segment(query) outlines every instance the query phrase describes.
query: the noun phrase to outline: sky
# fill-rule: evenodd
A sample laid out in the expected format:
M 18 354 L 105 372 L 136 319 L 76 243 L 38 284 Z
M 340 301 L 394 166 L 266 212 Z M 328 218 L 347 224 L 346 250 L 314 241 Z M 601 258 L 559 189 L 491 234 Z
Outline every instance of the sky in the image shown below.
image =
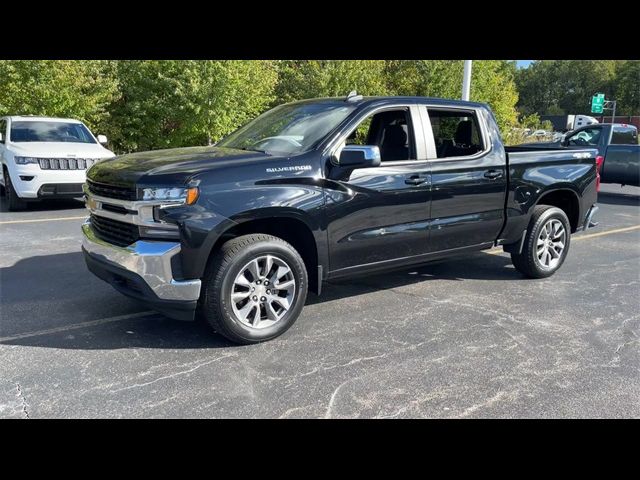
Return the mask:
M 534 60 L 517 60 L 517 67 L 520 68 L 525 68 L 529 66 L 533 61 Z

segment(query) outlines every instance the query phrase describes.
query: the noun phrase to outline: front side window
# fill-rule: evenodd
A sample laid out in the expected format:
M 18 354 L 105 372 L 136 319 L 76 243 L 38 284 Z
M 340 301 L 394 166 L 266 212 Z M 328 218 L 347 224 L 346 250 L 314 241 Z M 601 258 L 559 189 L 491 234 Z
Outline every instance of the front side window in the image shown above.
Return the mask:
M 429 108 L 428 112 L 433 133 L 437 158 L 459 157 L 470 156 L 482 152 L 484 148 L 478 122 L 474 112 L 464 112 L 457 110 L 435 109 Z
M 355 105 L 342 102 L 296 103 L 281 105 L 261 115 L 251 122 L 217 143 L 217 146 L 231 148 L 255 151 L 263 151 L 274 154 L 292 155 L 306 152 L 310 150 L 330 132 L 334 129 L 355 110 Z
M 410 114 L 408 109 L 403 108 L 383 111 L 367 117 L 353 130 L 346 140 L 346 144 L 379 146 L 382 162 L 399 161 L 404 161 L 416 158 L 414 145 L 413 130 L 410 120 Z
M 5 143 L 6 135 L 6 120 L 2 119 L 0 119 L 0 143 Z
M 599 142 L 602 130 L 598 128 L 587 128 L 576 133 L 570 136 L 568 141 L 568 145 L 573 146 L 597 146 Z
M 59 142 L 82 143 L 96 143 L 90 132 L 83 124 L 77 123 L 58 122 L 48 121 L 13 121 L 11 125 L 10 140 L 15 143 L 28 142 Z

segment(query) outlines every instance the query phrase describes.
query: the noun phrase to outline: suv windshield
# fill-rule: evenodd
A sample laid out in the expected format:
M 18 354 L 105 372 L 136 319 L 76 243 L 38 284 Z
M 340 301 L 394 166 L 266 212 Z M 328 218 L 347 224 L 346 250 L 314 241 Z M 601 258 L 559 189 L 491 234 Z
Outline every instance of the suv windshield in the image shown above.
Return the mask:
M 281 105 L 265 113 L 219 142 L 216 146 L 290 155 L 307 152 L 313 148 L 315 144 L 336 127 L 355 110 L 356 106 L 348 104 L 337 103 L 297 103 Z
M 58 122 L 48 121 L 13 121 L 11 124 L 10 141 L 15 142 L 61 142 L 84 143 L 96 143 L 90 132 L 83 124 L 77 123 Z

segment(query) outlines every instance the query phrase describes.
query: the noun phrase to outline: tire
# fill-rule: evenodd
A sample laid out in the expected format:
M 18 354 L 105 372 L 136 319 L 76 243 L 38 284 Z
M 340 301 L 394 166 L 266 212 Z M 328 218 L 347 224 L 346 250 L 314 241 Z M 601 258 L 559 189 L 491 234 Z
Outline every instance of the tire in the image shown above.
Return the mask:
M 308 289 L 307 271 L 303 260 L 299 254 L 290 244 L 279 238 L 264 234 L 251 234 L 238 237 L 226 242 L 211 260 L 203 278 L 203 291 L 199 305 L 200 315 L 212 329 L 233 342 L 241 344 L 251 344 L 270 340 L 282 334 L 295 323 L 305 303 Z M 276 291 L 272 290 L 274 283 L 282 287 Z M 273 266 L 267 268 L 270 257 Z M 253 272 L 257 272 L 258 276 L 254 278 Z M 231 294 L 238 300 L 232 300 Z
M 5 168 L 3 171 L 5 186 L 5 196 L 8 206 L 9 211 L 21 211 L 26 209 L 26 202 L 18 197 L 13 187 L 10 176 L 7 170 Z
M 535 206 L 524 242 L 522 253 L 512 252 L 511 257 L 513 264 L 518 271 L 530 278 L 545 278 L 554 274 L 563 264 L 569 251 L 571 236 L 571 230 L 570 223 L 564 211 L 556 207 L 544 205 Z M 546 235 L 550 232 L 552 233 L 547 241 Z M 537 252 L 542 252 L 542 258 Z M 560 242 L 563 246 L 560 251 Z M 554 252 L 559 255 L 554 257 Z M 562 226 L 563 232 L 559 231 Z M 545 256 L 544 250 L 548 252 Z

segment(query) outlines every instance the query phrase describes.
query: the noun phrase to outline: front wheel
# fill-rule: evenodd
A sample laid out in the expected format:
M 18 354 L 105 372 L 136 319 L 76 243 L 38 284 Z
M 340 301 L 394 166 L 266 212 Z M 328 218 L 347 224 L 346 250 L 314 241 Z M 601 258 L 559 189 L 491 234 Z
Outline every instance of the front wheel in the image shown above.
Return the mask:
M 4 177 L 5 191 L 5 197 L 7 201 L 9 211 L 23 211 L 26 207 L 26 202 L 19 197 L 15 191 L 9 174 L 6 168 L 3 172 Z
M 203 293 L 200 304 L 200 310 L 203 317 L 214 330 L 234 342 L 244 344 L 256 343 L 272 339 L 280 335 L 293 325 L 305 304 L 308 286 L 306 267 L 300 255 L 290 244 L 279 238 L 264 234 L 249 234 L 227 241 L 212 259 L 203 279 Z
M 550 206 L 541 205 L 535 207 L 529 226 L 521 253 L 511 253 L 512 262 L 517 270 L 531 278 L 544 278 L 553 275 L 561 266 L 565 260 L 570 246 L 571 232 L 570 222 L 563 210 Z

